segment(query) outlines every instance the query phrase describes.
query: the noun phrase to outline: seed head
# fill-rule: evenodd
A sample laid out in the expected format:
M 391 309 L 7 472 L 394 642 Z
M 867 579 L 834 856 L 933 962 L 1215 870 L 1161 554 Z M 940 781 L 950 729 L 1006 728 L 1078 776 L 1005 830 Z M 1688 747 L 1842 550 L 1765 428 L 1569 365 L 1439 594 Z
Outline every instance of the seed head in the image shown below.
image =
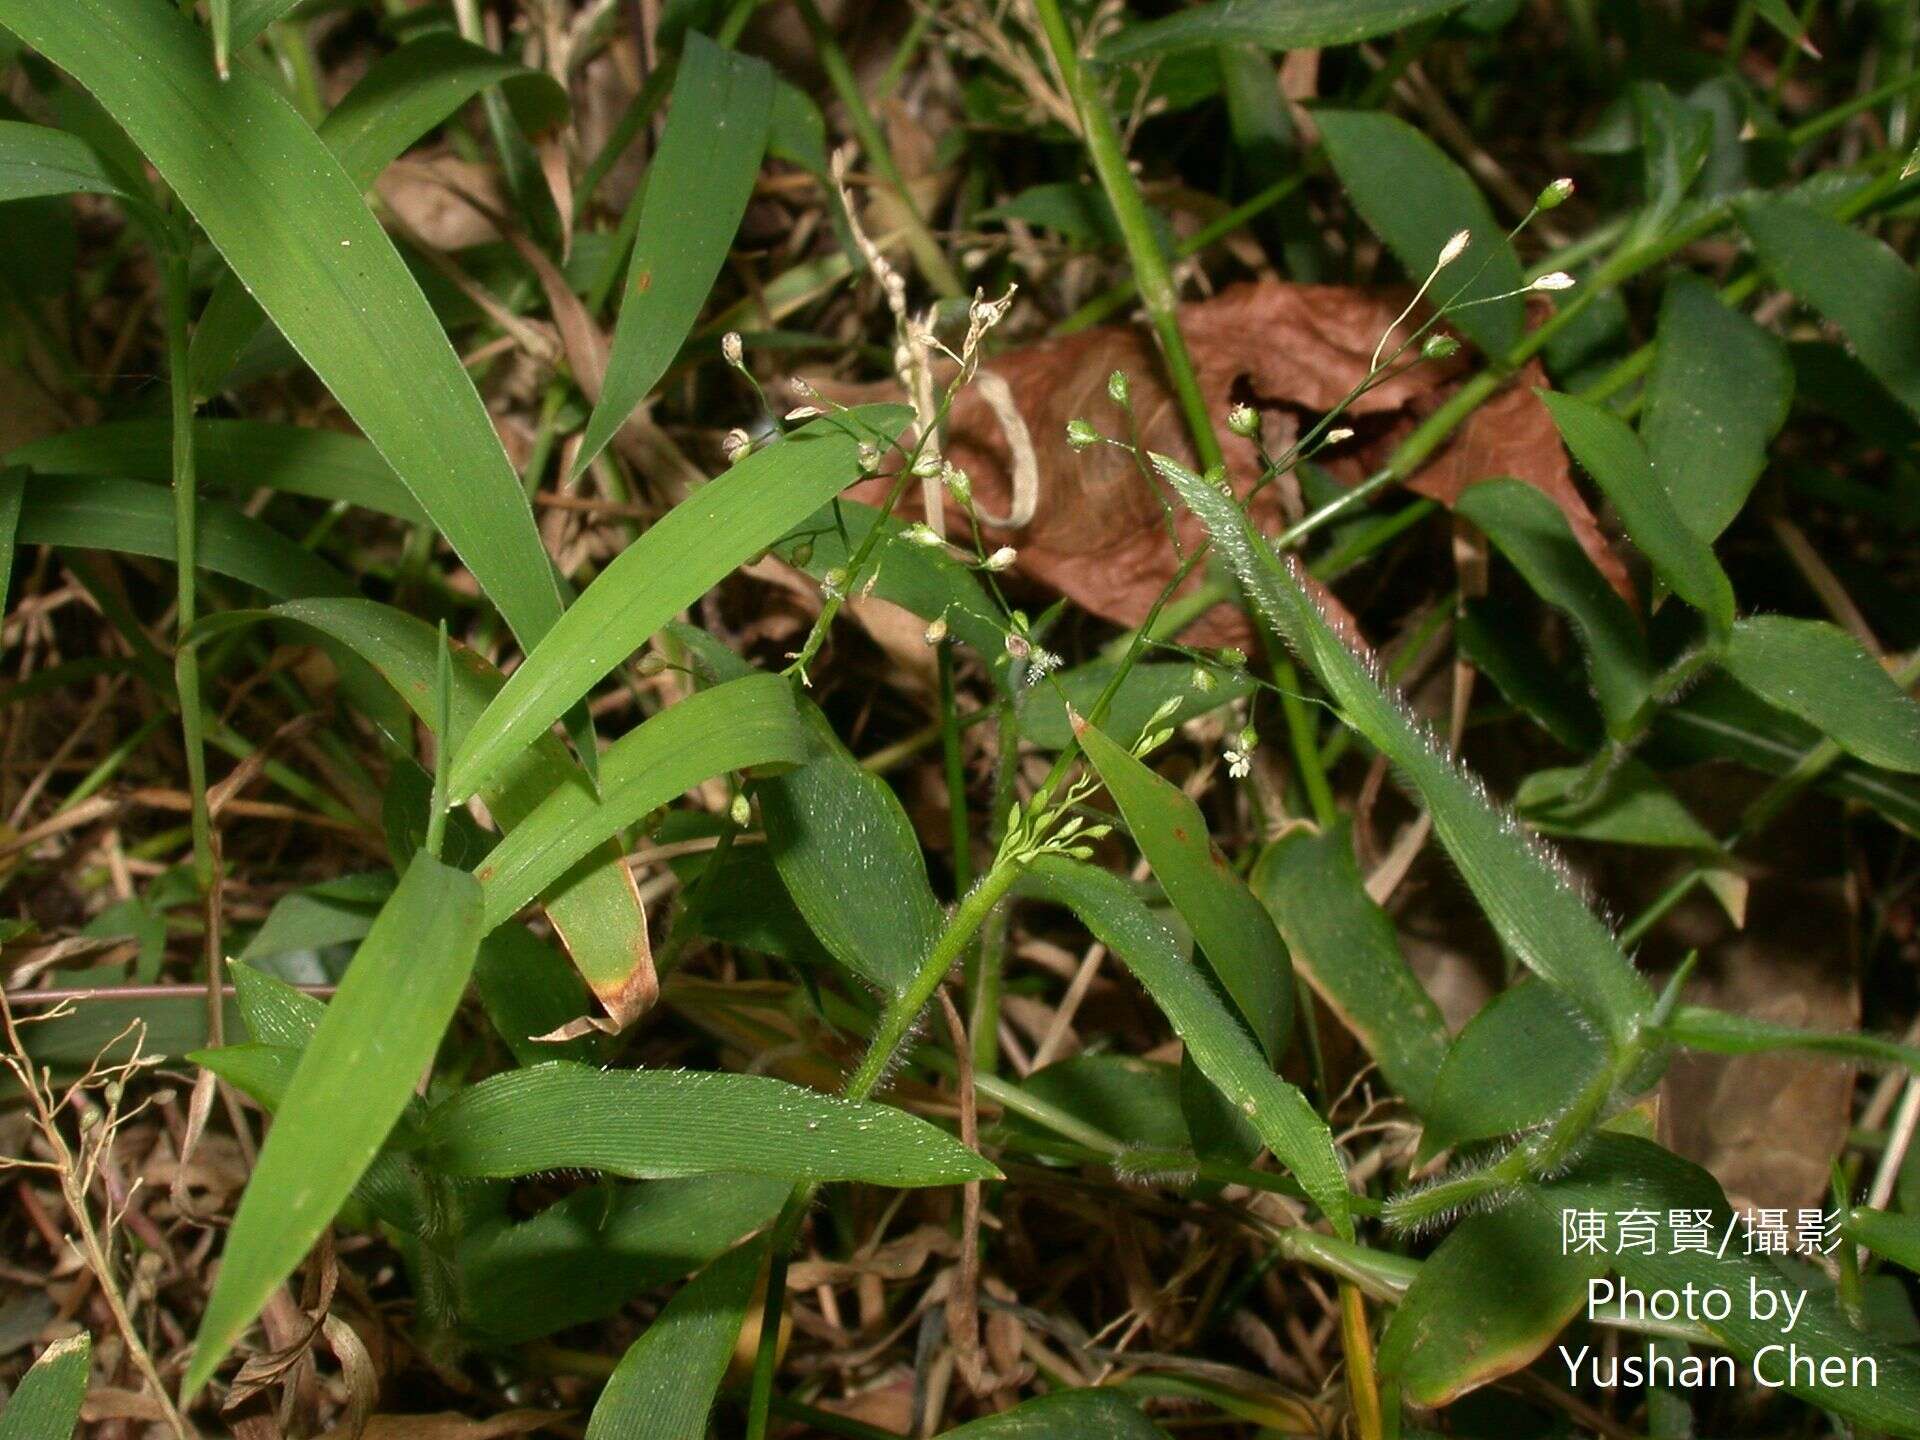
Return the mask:
M 933 549 L 943 546 L 945 542 L 930 526 L 923 522 L 917 522 L 906 527 L 901 533 L 901 538 L 908 543 L 918 547 Z
M 1124 407 L 1130 403 L 1130 386 L 1128 378 L 1123 371 L 1116 369 L 1110 374 L 1107 384 L 1107 393 L 1114 403 Z
M 729 464 L 736 464 L 751 451 L 751 438 L 746 430 L 737 427 L 728 431 L 723 441 L 723 451 Z
M 1558 207 L 1571 197 L 1575 190 L 1575 182 L 1569 177 L 1561 177 L 1548 184 L 1538 195 L 1535 206 L 1542 211 L 1550 210 Z
M 1577 283 L 1574 276 L 1564 271 L 1556 271 L 1539 277 L 1531 283 L 1530 289 L 1536 291 L 1562 291 L 1572 288 Z
M 943 615 L 937 617 L 928 624 L 924 632 L 923 639 L 928 646 L 936 646 L 944 641 L 948 637 L 949 629 L 947 621 Z
M 1227 426 L 1230 432 L 1239 437 L 1250 439 L 1257 435 L 1260 427 L 1259 416 L 1252 406 L 1245 404 L 1237 404 L 1230 409 L 1227 418 Z
M 1076 418 L 1069 421 L 1067 427 L 1067 441 L 1070 447 L 1076 451 L 1082 451 L 1100 440 L 1099 432 L 1088 422 L 1083 419 Z
M 941 473 L 943 482 L 954 500 L 964 508 L 970 509 L 972 504 L 972 494 L 970 478 L 965 470 L 949 463 L 944 465 Z
M 738 332 L 730 331 L 723 335 L 721 345 L 723 356 L 727 364 L 737 369 L 744 369 L 744 354 L 742 337 Z
M 1441 250 L 1435 266 L 1436 270 L 1443 269 L 1458 259 L 1468 246 L 1471 240 L 1471 232 L 1467 229 L 1462 229 L 1452 235 Z
M 980 568 L 993 573 L 1001 573 L 1011 568 L 1017 558 L 1017 551 L 1012 546 L 1001 546 L 983 561 Z
M 1461 347 L 1459 341 L 1450 336 L 1439 334 L 1428 336 L 1422 347 L 1422 357 L 1429 361 L 1438 361 L 1447 359 L 1458 353 Z

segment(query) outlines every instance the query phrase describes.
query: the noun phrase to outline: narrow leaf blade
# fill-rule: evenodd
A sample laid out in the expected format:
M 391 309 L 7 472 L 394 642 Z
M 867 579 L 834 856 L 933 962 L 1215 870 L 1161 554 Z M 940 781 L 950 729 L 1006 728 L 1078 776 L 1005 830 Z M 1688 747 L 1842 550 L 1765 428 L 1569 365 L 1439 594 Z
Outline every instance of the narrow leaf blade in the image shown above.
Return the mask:
M 1412 715 L 1329 623 L 1290 568 L 1274 554 L 1230 497 L 1165 456 L 1153 455 L 1152 464 L 1205 523 L 1213 542 L 1261 611 L 1328 687 L 1348 723 L 1392 761 L 1429 809 L 1437 834 L 1493 925 L 1521 961 L 1577 999 L 1584 1010 L 1614 1036 L 1624 1035 L 1651 1004 L 1652 996 L 1616 942 L 1548 853 L 1528 841 L 1512 819 L 1491 805 L 1483 787 L 1439 750 Z
M 471 970 L 481 936 L 479 883 L 423 853 L 416 857 L 355 956 L 302 1057 L 229 1231 L 223 1261 L 200 1328 L 182 1391 L 189 1397 L 198 1392 L 273 1291 L 297 1266 L 378 1152 L 435 1050 Z
M 1706 540 L 1684 523 L 1656 474 L 1641 441 L 1621 419 L 1593 402 L 1557 392 L 1539 391 L 1571 452 L 1616 506 L 1629 535 L 1673 593 L 1704 614 L 1717 633 L 1724 634 L 1732 624 L 1735 604 L 1732 588 Z
M 1920 706 L 1901 690 L 1855 638 L 1830 623 L 1777 616 L 1755 616 L 1736 625 L 1725 655 L 1726 668 L 1736 681 L 1762 699 L 1801 718 L 1849 752 L 1871 764 L 1907 773 L 1920 773 Z
M 547 641 L 535 647 L 502 688 L 456 753 L 448 782 L 455 801 L 469 797 L 665 623 L 749 557 L 773 542 L 859 476 L 859 445 L 883 438 L 889 444 L 912 416 L 904 406 L 869 406 L 818 419 L 738 464 L 682 502 L 618 556 L 568 610 Z
M 69 1440 L 77 1424 L 87 1388 L 90 1360 L 91 1337 L 84 1331 L 49 1345 L 18 1385 L 0 1416 L 0 1440 Z
M 1088 865 L 1051 855 L 1037 862 L 1030 873 L 1030 893 L 1068 907 L 1136 976 L 1165 1014 L 1201 1072 L 1251 1122 L 1275 1157 L 1286 1165 L 1343 1237 L 1352 1236 L 1350 1197 L 1342 1164 L 1327 1126 L 1295 1087 L 1275 1075 L 1250 1037 L 1199 972 L 1181 954 L 1172 937 L 1118 877 Z
M 774 95 L 774 76 L 765 62 L 723 49 L 696 32 L 689 33 L 680 59 L 666 129 L 641 198 L 632 259 L 603 385 L 574 464 L 577 475 L 596 457 L 661 376 L 693 326 L 727 254 L 751 193 L 766 147 Z
M 907 1187 L 957 1184 L 999 1177 L 991 1164 L 924 1120 L 888 1106 L 826 1096 L 765 1076 L 710 1072 L 600 1069 L 571 1062 L 555 1062 L 494 1076 L 458 1093 L 433 1110 L 426 1123 L 426 1153 L 435 1167 L 455 1177 L 515 1176 L 562 1168 L 584 1168 L 635 1178 L 676 1178 L 723 1172 L 768 1176 L 794 1182 L 850 1180 Z
M 527 501 L 471 380 L 388 236 L 363 202 L 358 186 L 290 105 L 261 80 L 241 70 L 223 82 L 207 61 L 205 33 L 175 7 L 82 0 L 49 7 L 32 0 L 0 0 L 0 22 L 90 90 L 141 148 L 264 308 L 408 486 L 525 646 L 532 646 L 559 616 L 559 592 Z
M 765 1243 L 742 1245 L 714 1261 L 678 1292 L 622 1357 L 595 1405 L 587 1429 L 587 1440 L 700 1440 L 707 1432 L 708 1415 L 738 1339 L 765 1255 Z
M 1078 733 L 1083 748 L 1112 796 L 1156 875 L 1272 1065 L 1281 1057 L 1292 1018 L 1292 970 L 1286 949 L 1270 917 L 1208 838 L 1205 820 L 1196 804 L 1097 728 L 1083 724 Z

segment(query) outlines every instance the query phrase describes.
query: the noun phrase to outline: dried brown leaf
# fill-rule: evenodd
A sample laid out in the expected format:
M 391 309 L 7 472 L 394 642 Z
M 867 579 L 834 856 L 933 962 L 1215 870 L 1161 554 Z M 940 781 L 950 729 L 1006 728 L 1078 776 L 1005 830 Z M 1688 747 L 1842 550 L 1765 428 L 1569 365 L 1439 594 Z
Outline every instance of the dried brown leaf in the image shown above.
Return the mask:
M 1196 458 L 1180 411 L 1145 333 L 1131 326 L 1108 326 L 1006 352 L 983 367 L 1009 388 L 1033 445 L 1041 481 L 1033 519 L 1019 528 L 988 528 L 989 540 L 1018 548 L 1017 571 L 1065 594 L 1089 611 L 1120 624 L 1137 624 L 1177 566 L 1162 506 L 1126 452 L 1104 444 L 1076 453 L 1064 441 L 1067 422 L 1078 417 L 1121 439 L 1125 425 L 1105 391 L 1113 370 L 1127 373 L 1143 445 L 1193 465 Z M 1181 324 L 1210 413 L 1218 417 L 1242 400 L 1260 409 L 1271 449 L 1285 445 L 1362 381 L 1375 346 L 1405 303 L 1400 294 L 1263 280 L 1231 287 L 1214 298 L 1180 307 Z M 1450 506 L 1477 479 L 1512 475 L 1541 490 L 1563 511 L 1580 543 L 1617 590 L 1630 594 L 1624 570 L 1577 489 L 1552 419 L 1532 391 L 1547 381 L 1537 365 L 1531 365 L 1463 424 L 1406 488 Z M 1323 453 L 1319 463 L 1339 481 L 1357 484 L 1452 393 L 1465 362 L 1414 365 L 1362 396 L 1347 414 L 1356 437 Z M 976 384 L 959 394 L 950 416 L 945 454 L 967 471 L 982 512 L 1003 517 L 1012 509 L 1015 437 Z M 1197 643 L 1244 643 L 1249 636 L 1244 616 L 1221 605 L 1187 633 Z M 1267 487 L 1252 501 L 1255 520 L 1271 531 L 1296 517 L 1297 491 L 1284 483 Z M 1243 495 L 1259 474 L 1256 446 L 1221 429 L 1231 480 Z M 1204 538 L 1198 520 L 1176 507 L 1176 532 L 1189 548 Z M 836 399 L 868 398 L 891 387 L 847 387 L 815 382 Z M 879 499 L 885 480 L 855 490 L 857 498 Z

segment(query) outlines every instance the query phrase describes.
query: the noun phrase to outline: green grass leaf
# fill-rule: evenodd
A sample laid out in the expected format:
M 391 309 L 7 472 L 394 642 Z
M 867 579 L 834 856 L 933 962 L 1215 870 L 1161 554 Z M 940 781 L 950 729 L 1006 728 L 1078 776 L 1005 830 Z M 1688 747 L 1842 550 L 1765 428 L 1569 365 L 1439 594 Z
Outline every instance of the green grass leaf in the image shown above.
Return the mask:
M 712 1262 L 674 1296 L 621 1358 L 594 1407 L 587 1429 L 587 1440 L 705 1440 L 709 1412 L 733 1354 L 765 1256 L 765 1244 L 742 1245 Z
M 341 501 L 413 523 L 425 522 L 425 513 L 374 448 L 360 437 L 310 427 L 231 419 L 197 419 L 193 427 L 196 482 L 203 490 L 221 490 L 247 497 L 260 488 L 332 502 Z M 167 419 L 117 421 L 67 430 L 20 446 L 5 457 L 6 463 L 27 466 L 44 475 L 84 475 L 171 484 L 172 428 Z
M 196 1395 L 274 1290 L 298 1265 L 377 1154 L 432 1057 L 466 983 L 481 936 L 481 895 L 478 882 L 423 853 L 415 858 L 350 965 L 304 1052 L 235 1216 L 183 1385 L 184 1396 Z
M 941 1440 L 1166 1440 L 1166 1432 L 1142 1415 L 1137 1403 L 1118 1393 L 1095 1388 L 1065 1390 L 1031 1399 L 999 1414 L 979 1419 L 942 1433 Z
M 1705 1007 L 1679 1006 L 1662 1030 L 1675 1044 L 1715 1054 L 1740 1055 L 1785 1050 L 1822 1055 L 1877 1066 L 1901 1067 L 1920 1075 L 1920 1048 L 1870 1034 L 1811 1031 Z
M 550 918 L 589 987 L 618 1023 L 630 1023 L 653 997 L 654 981 L 645 911 L 618 844 L 607 841 L 588 864 L 581 862 L 542 898 Z M 438 724 L 433 689 L 439 640 L 434 627 L 393 607 L 357 599 L 294 601 L 266 611 L 226 612 L 203 620 L 202 633 L 269 620 L 285 621 L 315 632 L 367 662 L 429 728 Z M 510 759 L 481 792 L 495 820 L 509 833 L 551 796 L 564 789 L 585 792 L 584 779 L 557 737 L 542 734 Z M 441 742 L 457 748 L 504 683 L 495 667 L 468 650 L 455 653 L 448 735 Z
M 1514 795 L 1515 811 L 1538 831 L 1600 842 L 1662 847 L 1717 853 L 1720 848 L 1717 838 L 1691 814 L 1654 771 L 1641 762 L 1628 757 L 1613 764 L 1596 786 L 1589 768 L 1585 765 L 1536 771 L 1525 778 Z
M 1525 1367 L 1541 1354 L 1584 1305 L 1587 1281 L 1605 1268 L 1599 1257 L 1563 1253 L 1560 1215 L 1532 1195 L 1520 1195 L 1499 1210 L 1471 1216 L 1453 1229 L 1424 1263 L 1382 1332 L 1378 1356 L 1382 1381 L 1396 1382 L 1402 1397 L 1424 1407 L 1443 1407 L 1471 1390 Z
M 888 1106 L 827 1096 L 765 1076 L 713 1072 L 601 1069 L 569 1062 L 557 1062 L 501 1074 L 467 1088 L 435 1108 L 427 1118 L 424 1155 L 435 1168 L 455 1177 L 522 1176 L 550 1169 L 581 1168 L 634 1178 L 676 1178 L 723 1172 L 773 1177 L 792 1182 L 854 1181 L 908 1187 L 947 1185 L 999 1177 L 992 1164 L 928 1122 Z
M 858 477 L 860 443 L 896 437 L 912 415 L 901 406 L 870 406 L 818 419 L 750 456 L 684 500 L 615 558 L 570 608 L 547 642 L 534 647 L 455 752 L 448 793 L 455 802 L 468 798 L 679 611 Z
M 929 883 L 925 863 L 912 822 L 886 780 L 860 767 L 815 705 L 800 702 L 808 749 L 802 766 L 786 774 L 756 781 L 751 788 L 765 825 L 771 859 L 794 904 L 818 939 L 839 964 L 887 996 L 904 994 L 945 923 Z
M 1154 20 L 1129 23 L 1099 48 L 1101 61 L 1140 61 L 1193 49 L 1245 44 L 1280 50 L 1342 45 L 1385 34 L 1458 9 L 1465 0 L 1214 0 Z
M 1779 339 L 1738 311 L 1721 304 L 1711 283 L 1696 275 L 1681 272 L 1669 282 L 1660 308 L 1655 356 L 1640 433 L 1655 472 L 1675 511 L 1695 534 L 1710 545 L 1739 514 L 1765 464 L 1768 444 L 1787 418 L 1794 389 L 1793 369 Z
M 1194 801 L 1096 728 L 1087 724 L 1078 732 L 1081 745 L 1112 797 L 1171 903 L 1192 932 L 1213 971 L 1273 1066 L 1284 1052 L 1293 1016 L 1293 976 L 1288 954 L 1272 919 L 1210 840 L 1204 818 Z
M 90 1362 L 91 1337 L 85 1331 L 50 1344 L 19 1382 L 4 1410 L 0 1410 L 0 1440 L 69 1440 L 77 1424 L 87 1390 Z
M 563 877 L 572 866 L 644 816 L 715 775 L 762 765 L 802 763 L 808 745 L 788 679 L 759 673 L 697 693 L 656 714 L 614 743 L 601 758 L 599 797 L 577 784 L 560 784 L 530 813 L 520 819 L 474 873 L 484 887 L 486 928 L 498 926 Z
M 1615 414 L 1588 400 L 1544 389 L 1537 392 L 1550 411 L 1570 451 L 1616 507 L 1629 536 L 1673 592 L 1706 617 L 1716 634 L 1724 635 L 1733 623 L 1735 602 L 1732 587 L 1706 540 L 1682 520 L 1638 436 Z
M 774 95 L 774 76 L 765 62 L 723 49 L 696 32 L 689 32 L 681 55 L 665 131 L 642 192 L 631 260 L 602 387 L 573 466 L 576 477 L 597 456 L 657 382 L 691 330 L 731 247 L 765 152 Z
M 1920 416 L 1920 281 L 1909 264 L 1879 239 L 1851 228 L 1808 205 L 1789 200 L 1751 199 L 1737 206 L 1736 215 L 1762 261 L 1788 290 L 1843 331 L 1860 361 L 1910 411 Z
M 1569 617 L 1581 637 L 1593 690 L 1609 727 L 1619 733 L 1629 730 L 1649 698 L 1655 672 L 1638 618 L 1601 574 L 1574 537 L 1562 511 L 1541 491 L 1518 480 L 1502 478 L 1476 483 L 1465 490 L 1454 507 L 1476 525 L 1515 568 L 1537 596 Z
M 1920 708 L 1867 653 L 1858 640 L 1828 622 L 1760 615 L 1740 622 L 1735 628 L 1725 656 L 1726 670 L 1744 687 L 1767 702 L 1801 718 L 1850 753 L 1871 764 L 1907 773 L 1920 773 Z
M 359 186 L 289 104 L 259 79 L 242 71 L 222 82 L 208 62 L 205 33 L 173 6 L 82 0 L 49 7 L 32 0 L 0 0 L 0 22 L 94 94 L 142 150 L 265 310 L 396 471 L 526 647 L 534 646 L 560 615 L 560 594 L 525 495 L 468 374 L 387 235 L 362 200 Z
M 1910 1271 L 1920 1273 L 1920 1217 L 1897 1214 L 1868 1207 L 1856 1207 L 1848 1213 L 1841 1225 L 1841 1231 L 1844 1236 L 1878 1255 L 1891 1260 Z
M 1603 1047 L 1569 998 L 1551 986 L 1527 980 L 1507 988 L 1482 1007 L 1454 1039 L 1434 1083 L 1428 1110 L 1424 1155 L 1463 1141 L 1488 1139 L 1536 1126 L 1560 1112 L 1604 1061 Z
M 50 477 L 36 474 L 27 482 L 15 540 L 22 544 L 46 544 L 138 554 L 171 562 L 175 557 L 174 501 L 167 489 L 145 482 L 94 477 Z M 197 508 L 196 560 L 200 568 L 239 580 L 275 597 L 342 596 L 352 594 L 352 583 L 332 566 L 262 522 L 225 503 L 203 498 Z
M 0 119 L 0 202 L 86 193 L 107 196 L 140 205 L 144 219 L 156 216 L 147 199 L 125 189 L 84 140 L 53 127 Z
M 1297 968 L 1373 1058 L 1389 1082 L 1416 1111 L 1423 1114 L 1449 1045 L 1448 1031 L 1440 1010 L 1402 956 L 1392 921 L 1367 893 L 1353 855 L 1351 833 L 1345 822 L 1319 833 L 1298 828 L 1266 848 L 1255 865 L 1250 885 L 1277 923 Z
M 26 473 L 23 469 L 0 465 L 0 613 L 4 613 L 6 597 L 10 587 L 13 561 L 18 535 L 19 523 L 24 504 Z
M 228 72 L 231 56 L 265 31 L 268 26 L 290 14 L 302 0 L 210 0 L 209 8 L 217 68 L 223 76 Z
M 792 1189 L 788 1182 L 743 1174 L 582 1188 L 523 1222 L 501 1218 L 476 1224 L 464 1235 L 458 1258 L 468 1297 L 460 1318 L 463 1332 L 491 1346 L 522 1342 L 617 1313 L 638 1293 L 685 1276 L 772 1220 Z
M 1262 613 L 1327 686 L 1347 723 L 1391 761 L 1428 808 L 1436 833 L 1500 937 L 1535 972 L 1576 998 L 1584 1011 L 1616 1039 L 1628 1034 L 1651 1004 L 1651 994 L 1612 936 L 1549 854 L 1529 841 L 1510 817 L 1494 807 L 1481 784 L 1446 755 L 1371 666 L 1352 650 L 1308 597 L 1296 575 L 1273 553 L 1229 495 L 1157 453 L 1151 462 L 1205 524 L 1216 548 Z
M 1522 339 L 1525 307 L 1517 292 L 1524 283 L 1517 257 L 1481 192 L 1464 171 L 1423 134 L 1399 118 L 1377 111 L 1315 110 L 1328 156 L 1353 204 L 1370 228 L 1383 240 L 1416 285 L 1427 277 L 1452 234 L 1468 228 L 1473 238 L 1464 253 L 1438 275 L 1430 293 L 1435 302 L 1485 300 L 1498 294 L 1509 297 L 1461 309 L 1449 322 L 1489 356 L 1503 355 Z
M 359 190 L 366 190 L 394 159 L 480 92 L 496 84 L 528 131 L 550 128 L 565 118 L 569 105 L 565 91 L 553 77 L 444 31 L 424 35 L 376 59 L 361 79 L 319 124 L 317 132 Z M 193 331 L 189 365 L 195 397 L 206 398 L 217 392 L 266 318 L 236 272 L 222 273 Z
M 1167 1017 L 1198 1069 L 1251 1123 L 1274 1156 L 1288 1168 L 1342 1236 L 1352 1238 L 1352 1220 L 1344 1167 L 1325 1123 L 1294 1086 L 1275 1075 L 1251 1037 L 1166 930 L 1119 876 L 1054 855 L 1037 861 L 1022 886 L 1025 894 L 1066 906 L 1133 973 Z
M 1774 776 L 1789 773 L 1822 740 L 1818 731 L 1795 716 L 1767 704 L 1725 676 L 1711 676 L 1676 705 L 1662 707 L 1655 719 L 1655 739 L 1678 759 L 1725 758 Z M 1915 835 L 1920 835 L 1920 782 L 1845 758 L 1825 771 L 1817 785 L 1823 791 L 1870 806 L 1888 820 Z

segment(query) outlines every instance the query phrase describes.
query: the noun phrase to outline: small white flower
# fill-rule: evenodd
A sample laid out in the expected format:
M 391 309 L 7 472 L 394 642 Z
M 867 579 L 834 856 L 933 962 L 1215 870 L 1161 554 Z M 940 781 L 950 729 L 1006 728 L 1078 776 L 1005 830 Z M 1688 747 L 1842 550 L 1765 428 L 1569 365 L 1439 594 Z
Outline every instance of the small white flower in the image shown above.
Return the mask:
M 906 527 L 901 533 L 901 538 L 910 544 L 925 548 L 939 548 L 946 542 L 925 522 L 917 522 Z
M 824 595 L 831 600 L 845 599 L 848 574 L 844 567 L 835 566 L 829 569 L 821 578 L 821 588 Z
M 1575 190 L 1575 182 L 1569 177 L 1562 177 L 1553 181 L 1541 191 L 1536 203 L 1539 209 L 1549 210 L 1557 207 L 1571 197 Z
M 1353 438 L 1355 431 L 1348 427 L 1339 427 L 1327 432 L 1323 443 L 1330 446 L 1339 444 Z
M 1251 438 L 1258 433 L 1260 426 L 1258 413 L 1250 405 L 1236 404 L 1228 413 L 1226 424 L 1230 432 L 1243 438 Z
M 728 431 L 723 441 L 723 451 L 729 464 L 736 464 L 748 454 L 751 449 L 751 437 L 745 429 L 735 428 Z
M 861 442 L 857 451 L 859 465 L 863 473 L 872 473 L 878 469 L 882 457 L 878 445 L 871 442 Z
M 1062 658 L 1057 654 L 1040 647 L 1034 647 L 1029 658 L 1031 679 L 1037 681 L 1061 666 Z
M 1258 745 L 1258 733 L 1250 723 L 1233 737 L 1224 751 L 1230 777 L 1236 779 L 1243 779 L 1250 773 L 1253 755 Z
M 930 646 L 938 645 L 947 638 L 949 631 L 948 623 L 943 615 L 935 618 L 925 629 L 923 638 L 925 643 Z
M 823 413 L 819 408 L 809 405 L 804 405 L 791 410 L 783 417 L 787 421 L 796 421 L 807 420 L 818 417 Z
M 1562 291 L 1572 288 L 1577 283 L 1574 277 L 1565 271 L 1557 271 L 1541 276 L 1533 281 L 1529 289 L 1536 291 Z
M 743 828 L 750 824 L 752 818 L 750 804 L 745 794 L 737 793 L 733 796 L 730 806 L 730 818 L 737 827 Z
M 730 331 L 723 335 L 721 346 L 724 359 L 731 366 L 737 369 L 744 368 L 744 354 L 742 337 L 738 332 Z
M 1436 264 L 1436 270 L 1444 268 L 1458 259 L 1468 246 L 1471 240 L 1471 232 L 1467 229 L 1462 229 L 1451 236 L 1441 251 Z
M 1017 558 L 1017 550 L 1009 545 L 997 548 L 979 567 L 993 573 L 1001 573 L 1011 568 Z

